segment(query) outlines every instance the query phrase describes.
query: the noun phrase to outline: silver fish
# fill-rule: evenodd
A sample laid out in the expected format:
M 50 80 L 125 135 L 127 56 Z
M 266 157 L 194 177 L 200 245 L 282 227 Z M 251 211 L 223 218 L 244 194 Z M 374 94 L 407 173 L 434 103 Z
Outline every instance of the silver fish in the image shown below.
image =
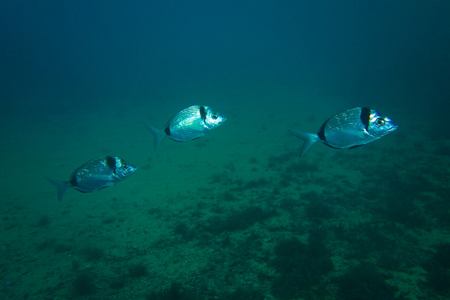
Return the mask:
M 375 110 L 365 107 L 356 107 L 343 112 L 330 118 L 323 123 L 317 134 L 304 132 L 295 130 L 289 130 L 293 135 L 304 141 L 301 150 L 301 157 L 307 152 L 315 142 L 320 141 L 330 147 L 340 149 L 350 148 L 350 149 L 364 145 L 379 139 L 384 136 L 394 131 L 398 128 L 389 117 L 381 115 Z
M 166 136 L 177 142 L 184 142 L 199 138 L 203 136 L 212 129 L 219 127 L 222 123 L 226 121 L 226 118 L 217 112 L 211 109 L 210 107 L 201 105 L 193 105 L 177 113 L 174 117 L 170 119 L 164 130 L 160 130 L 146 123 L 144 124 L 154 136 L 154 149 L 157 150 L 162 139 Z
M 137 167 L 118 157 L 106 156 L 101 156 L 85 163 L 74 171 L 71 176 L 69 181 L 61 181 L 46 177 L 50 182 L 57 186 L 58 190 L 58 199 L 61 201 L 67 189 L 72 188 L 84 193 L 88 193 L 108 187 L 109 187 L 133 174 L 137 169 Z

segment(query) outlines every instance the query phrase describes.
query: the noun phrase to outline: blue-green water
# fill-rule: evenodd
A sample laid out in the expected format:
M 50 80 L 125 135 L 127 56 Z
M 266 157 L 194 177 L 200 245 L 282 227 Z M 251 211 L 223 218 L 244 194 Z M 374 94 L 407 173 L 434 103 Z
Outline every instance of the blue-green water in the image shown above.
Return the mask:
M 0 126 L 2 164 L 0 198 L 0 299 L 445 299 L 450 297 L 450 225 L 449 170 L 450 137 L 446 124 L 450 94 L 450 5 L 449 1 L 140 1 L 124 3 L 112 1 L 12 1 L 0 4 Z M 328 117 L 356 106 L 370 106 L 389 116 L 400 126 L 397 131 L 373 143 L 353 150 L 335 150 L 318 143 L 300 159 L 301 141 L 288 134 L 288 128 L 315 132 Z M 85 162 L 100 155 L 117 155 L 140 167 L 135 174 L 115 186 L 86 195 L 70 189 L 60 203 L 55 188 L 44 176 L 68 180 L 72 171 Z M 192 104 L 209 105 L 229 118 L 223 125 L 200 139 L 180 144 L 165 138 L 156 153 L 144 121 L 162 129 L 171 116 Z

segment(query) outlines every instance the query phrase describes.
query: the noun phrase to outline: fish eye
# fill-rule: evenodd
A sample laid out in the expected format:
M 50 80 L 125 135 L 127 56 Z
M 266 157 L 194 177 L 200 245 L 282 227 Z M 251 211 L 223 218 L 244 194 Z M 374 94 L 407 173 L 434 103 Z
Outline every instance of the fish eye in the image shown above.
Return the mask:
M 384 119 L 380 118 L 378 118 L 376 122 L 378 124 L 376 125 L 383 126 L 384 126 L 386 122 Z
M 214 112 L 211 116 L 212 119 L 216 120 L 218 117 L 219 116 L 215 113 Z

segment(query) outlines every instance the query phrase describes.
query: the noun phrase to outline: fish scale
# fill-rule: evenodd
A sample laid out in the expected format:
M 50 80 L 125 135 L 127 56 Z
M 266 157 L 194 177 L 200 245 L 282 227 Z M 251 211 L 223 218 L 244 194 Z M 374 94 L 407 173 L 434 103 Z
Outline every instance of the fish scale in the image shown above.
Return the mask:
M 207 130 L 209 130 L 205 123 L 205 120 L 201 116 L 200 109 L 196 106 L 191 106 L 174 116 L 170 121 L 167 127 L 170 131 L 170 137 L 176 141 L 187 141 L 201 137 L 205 135 Z
M 324 133 L 324 142 L 328 143 L 328 145 L 334 148 L 348 148 L 348 145 L 359 145 L 367 141 L 368 135 L 361 118 L 361 108 L 354 108 L 330 118 L 324 124 L 322 130 Z M 344 131 L 347 134 L 343 134 Z

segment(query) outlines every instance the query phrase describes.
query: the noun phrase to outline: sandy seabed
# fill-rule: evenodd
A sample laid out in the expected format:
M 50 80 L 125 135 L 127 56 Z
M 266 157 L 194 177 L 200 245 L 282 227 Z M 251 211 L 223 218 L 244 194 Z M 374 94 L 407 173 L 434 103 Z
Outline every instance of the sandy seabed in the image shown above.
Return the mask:
M 301 141 L 289 135 L 287 129 L 292 128 L 315 132 L 327 117 L 351 107 L 342 107 L 342 101 L 312 92 L 271 91 L 225 93 L 211 100 L 200 93 L 169 96 L 164 105 L 153 107 L 144 101 L 136 101 L 128 107 L 110 107 L 75 115 L 69 113 L 30 120 L 17 115 L 2 121 L 4 129 L 0 149 L 3 159 L 0 223 L 2 241 L 0 251 L 0 299 L 364 299 L 424 299 L 445 299 L 450 293 L 435 277 L 450 278 L 444 250 L 450 241 L 449 157 L 450 141 L 431 135 L 426 123 L 406 115 L 398 108 L 392 109 L 399 121 L 399 130 L 372 144 L 352 150 L 336 150 L 317 143 L 303 158 L 299 157 Z M 54 186 L 45 180 L 45 176 L 66 180 L 74 169 L 86 161 L 100 155 L 119 156 L 140 167 L 137 172 L 116 186 L 89 194 L 68 190 L 62 202 L 58 202 Z M 162 128 L 174 112 L 193 104 L 207 104 L 227 115 L 227 122 L 203 138 L 185 143 L 177 143 L 165 137 L 157 152 L 153 152 L 152 137 L 143 125 L 144 121 Z

